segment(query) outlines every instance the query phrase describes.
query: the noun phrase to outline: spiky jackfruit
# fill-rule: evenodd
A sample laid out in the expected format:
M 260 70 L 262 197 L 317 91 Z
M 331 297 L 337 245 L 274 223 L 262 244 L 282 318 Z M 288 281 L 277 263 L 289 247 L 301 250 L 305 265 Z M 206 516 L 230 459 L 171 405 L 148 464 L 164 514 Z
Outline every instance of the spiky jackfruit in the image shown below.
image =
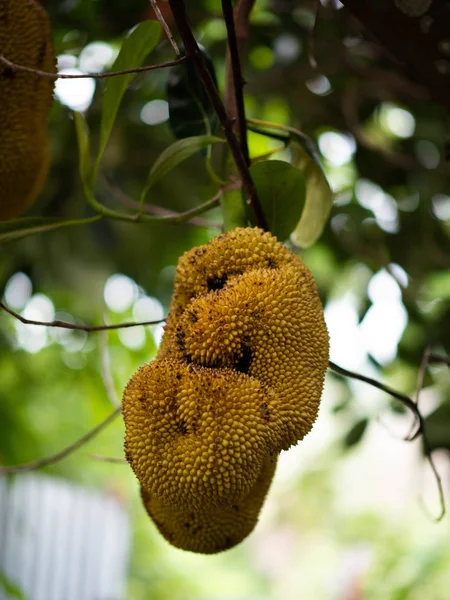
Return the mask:
M 148 511 L 166 538 L 178 547 L 199 552 L 212 552 L 236 545 L 254 528 L 265 493 L 257 500 L 261 470 L 268 458 L 297 443 L 311 428 L 317 415 L 328 358 L 328 338 L 322 307 L 312 275 L 302 261 L 269 234 L 257 229 L 236 229 L 184 254 L 179 262 L 171 308 L 157 360 L 141 368 L 130 381 L 124 393 L 123 411 L 126 427 L 126 455 L 142 486 L 142 494 Z M 232 506 L 240 503 L 256 508 L 250 519 L 233 521 Z M 194 537 L 187 514 L 194 514 L 206 538 Z M 232 536 L 230 518 L 236 525 Z
M 0 62 L 0 115 L 1 119 L 0 140 L 0 220 L 7 220 L 15 217 L 28 208 L 36 199 L 46 178 L 49 166 L 49 146 L 47 132 L 47 123 L 53 97 L 54 80 L 36 74 L 13 69 Z M 0 54 L 13 63 L 51 73 L 56 73 L 56 59 L 51 37 L 49 20 L 42 6 L 36 0 L 1 0 L 0 5 Z
M 267 454 L 277 452 L 280 433 L 267 416 L 275 409 L 276 397 L 264 389 L 255 378 L 227 369 L 209 369 L 169 359 L 155 361 L 142 367 L 129 383 L 124 395 L 123 415 L 127 426 L 126 451 L 127 457 L 142 486 L 154 497 L 166 504 L 192 510 L 207 507 L 218 507 L 241 500 L 255 484 Z
M 268 456 L 265 460 L 260 473 L 254 485 L 244 497 L 221 508 L 210 508 L 206 505 L 200 510 L 195 511 L 182 506 L 174 508 L 163 503 L 145 489 L 141 487 L 141 495 L 145 508 L 160 532 L 169 543 L 181 549 L 204 554 L 214 554 L 232 548 L 248 536 L 256 525 L 260 511 L 269 488 L 276 468 L 277 457 Z

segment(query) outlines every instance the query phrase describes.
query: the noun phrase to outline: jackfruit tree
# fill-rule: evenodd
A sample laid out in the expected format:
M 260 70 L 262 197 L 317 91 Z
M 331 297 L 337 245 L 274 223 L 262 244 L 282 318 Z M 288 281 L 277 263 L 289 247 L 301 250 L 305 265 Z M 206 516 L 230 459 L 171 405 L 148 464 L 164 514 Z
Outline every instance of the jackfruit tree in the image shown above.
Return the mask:
M 118 0 L 76 1 L 0 0 L 0 272 L 2 278 L 0 360 L 4 382 L 0 405 L 0 476 L 47 465 L 61 475 L 97 485 L 105 480 L 120 495 L 134 499 L 142 536 L 131 579 L 143 598 L 149 554 L 161 561 L 159 551 L 233 556 L 265 537 L 264 513 L 275 505 L 296 535 L 306 527 L 299 514 L 318 506 L 324 518 L 332 509 L 331 495 L 315 487 L 308 498 L 280 502 L 276 484 L 284 475 L 286 456 L 297 456 L 309 474 L 320 472 L 320 461 L 306 458 L 329 416 L 334 437 L 326 452 L 335 478 L 343 458 L 369 443 L 381 410 L 390 421 L 414 419 L 407 441 L 420 440 L 421 462 L 436 475 L 437 492 L 430 513 L 441 519 L 445 511 L 443 488 L 432 452 L 450 448 L 448 377 L 450 232 L 449 137 L 450 20 L 446 3 L 436 0 L 290 2 L 283 0 L 131 0 L 126 7 Z M 85 443 L 83 435 L 102 418 L 109 424 L 103 384 L 122 419 L 98 454 L 112 455 L 125 466 L 96 463 L 86 455 L 57 462 Z M 370 485 L 371 467 L 358 480 L 359 491 Z M 19 301 L 31 284 L 38 293 Z M 96 407 L 80 413 L 82 399 Z M 380 393 L 373 405 L 368 386 Z M 78 434 L 81 440 L 56 453 Z M 28 464 L 32 456 L 49 456 Z

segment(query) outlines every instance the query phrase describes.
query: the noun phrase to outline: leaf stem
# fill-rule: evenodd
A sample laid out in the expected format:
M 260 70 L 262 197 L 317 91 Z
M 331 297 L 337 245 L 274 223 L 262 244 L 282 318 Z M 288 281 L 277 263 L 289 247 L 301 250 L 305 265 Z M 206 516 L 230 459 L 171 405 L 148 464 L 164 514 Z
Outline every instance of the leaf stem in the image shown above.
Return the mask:
M 231 152 L 242 180 L 243 186 L 247 196 L 247 202 L 253 209 L 259 226 L 264 230 L 268 230 L 267 222 L 261 206 L 239 142 L 233 130 L 233 124 L 227 114 L 215 84 L 205 64 L 199 48 L 191 29 L 183 0 L 169 0 L 170 5 L 182 39 L 188 59 L 192 60 L 202 81 L 224 131 Z
M 115 419 L 120 412 L 120 408 L 116 408 L 109 416 L 96 426 L 77 440 L 60 451 L 47 457 L 26 463 L 12 466 L 0 467 L 0 475 L 7 475 L 19 472 L 29 471 L 38 469 L 60 461 L 74 452 L 89 441 L 99 433 Z
M 96 332 L 114 330 L 140 326 L 155 325 L 159 324 L 165 321 L 165 319 L 141 322 L 127 322 L 119 324 L 94 326 L 78 325 L 71 323 L 58 320 L 50 321 L 42 321 L 27 319 L 7 306 L 2 302 L 0 302 L 0 309 L 6 312 L 22 323 L 28 325 L 35 325 L 81 331 L 90 332 Z
M 101 73 L 66 74 L 62 73 L 53 73 L 47 72 L 17 64 L 10 61 L 2 55 L 0 55 L 0 61 L 8 67 L 14 70 L 32 73 L 39 76 L 54 80 L 61 79 L 79 79 L 88 78 L 101 79 L 145 72 L 158 69 L 166 68 L 177 65 L 186 60 L 186 56 L 181 56 L 174 60 L 154 65 L 150 65 L 122 70 L 113 72 Z
M 250 162 L 248 144 L 243 90 L 245 83 L 242 74 L 241 64 L 236 33 L 234 15 L 231 0 L 222 0 L 222 10 L 227 30 L 228 42 L 228 47 L 230 59 L 233 87 L 236 111 L 237 124 L 239 133 L 239 138 L 242 151 L 247 167 L 250 167 Z

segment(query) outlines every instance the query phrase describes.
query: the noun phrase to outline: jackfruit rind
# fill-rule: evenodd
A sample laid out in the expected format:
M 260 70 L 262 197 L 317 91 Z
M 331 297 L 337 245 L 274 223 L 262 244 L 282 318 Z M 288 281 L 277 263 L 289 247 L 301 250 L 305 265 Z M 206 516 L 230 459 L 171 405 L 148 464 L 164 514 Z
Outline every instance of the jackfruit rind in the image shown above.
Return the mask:
M 153 497 L 168 505 L 192 509 L 212 508 L 238 502 L 255 484 L 261 470 L 264 457 L 274 450 L 278 436 L 277 424 L 271 422 L 273 395 L 267 392 L 255 378 L 226 369 L 208 369 L 171 360 L 156 360 L 138 370 L 124 391 L 123 412 L 126 428 L 126 455 L 141 484 Z
M 269 234 L 257 229 L 236 229 L 184 254 L 178 265 L 174 293 L 162 343 L 156 361 L 140 369 L 125 390 L 123 410 L 126 426 L 126 455 L 142 486 L 144 503 L 161 532 L 174 545 L 191 551 L 213 553 L 233 546 L 251 532 L 268 487 L 259 486 L 262 465 L 270 457 L 298 442 L 311 428 L 317 415 L 328 359 L 328 336 L 321 303 L 312 275 L 302 261 Z M 233 511 L 233 505 L 253 507 L 250 516 L 243 519 Z
M 29 207 L 38 196 L 47 175 L 49 164 L 49 148 L 47 132 L 47 123 L 53 97 L 54 80 L 31 73 L 15 70 L 0 62 L 0 112 L 2 120 L 0 140 L 0 220 L 14 218 Z M 34 0 L 3 0 L 0 4 L 0 53 L 13 63 L 51 73 L 56 73 L 56 59 L 51 37 L 49 20 L 42 6 Z
M 175 323 L 192 298 L 196 297 L 203 293 L 220 288 L 235 277 L 258 268 L 277 268 L 281 266 L 298 262 L 298 258 L 269 233 L 256 228 L 236 228 L 225 234 L 220 235 L 208 243 L 190 250 L 180 258 L 177 266 L 175 284 L 169 315 L 166 325 L 162 346 L 164 348 L 167 338 L 172 335 Z
M 246 538 L 256 526 L 263 503 L 269 489 L 276 467 L 277 456 L 267 456 L 264 461 L 262 469 L 252 489 L 242 499 L 223 508 L 212 510 L 206 507 L 199 511 L 192 511 L 182 507 L 174 508 L 163 503 L 145 489 L 141 487 L 141 496 L 145 507 L 149 515 L 165 539 L 174 546 L 192 552 L 207 554 L 217 553 L 234 547 Z
M 317 416 L 326 368 L 328 363 L 328 336 L 323 316 L 323 310 L 311 275 L 304 265 L 299 264 L 283 265 L 277 269 L 255 269 L 236 277 L 222 289 L 203 294 L 193 299 L 179 318 L 176 331 L 177 341 L 173 345 L 175 356 L 181 360 L 188 360 L 198 365 L 233 369 L 244 372 L 256 379 L 278 399 L 271 423 L 280 434 L 277 444 L 277 450 L 287 449 L 305 436 L 311 428 Z

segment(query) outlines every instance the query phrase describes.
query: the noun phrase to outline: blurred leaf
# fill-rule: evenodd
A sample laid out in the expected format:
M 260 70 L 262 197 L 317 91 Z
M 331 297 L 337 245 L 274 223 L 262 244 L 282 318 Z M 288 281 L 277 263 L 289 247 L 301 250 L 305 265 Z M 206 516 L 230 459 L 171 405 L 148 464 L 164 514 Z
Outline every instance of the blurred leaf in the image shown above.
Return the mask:
M 319 156 L 314 143 L 308 138 L 290 134 L 295 145 L 296 155 L 295 165 L 304 173 L 306 185 L 306 196 L 305 205 L 299 222 L 292 235 L 292 241 L 298 246 L 304 248 L 313 244 L 321 235 L 328 220 L 332 205 L 333 194 L 320 164 Z
M 180 138 L 212 134 L 217 126 L 217 119 L 215 111 L 206 92 L 203 84 L 190 60 L 170 68 L 167 85 L 167 96 L 169 107 L 170 125 L 175 137 Z M 213 63 L 204 48 L 200 47 L 205 63 L 216 85 L 217 80 Z
M 301 217 L 305 199 L 305 179 L 302 171 L 284 161 L 271 160 L 254 163 L 250 168 L 251 175 L 257 190 L 258 196 L 270 230 L 281 241 L 286 240 L 292 232 Z M 254 223 L 254 215 L 249 216 Z
M 95 216 L 81 219 L 75 219 L 36 217 L 30 217 L 9 221 L 0 225 L 0 245 L 26 237 L 35 234 L 67 226 L 88 224 L 102 218 L 99 216 Z
M 237 227 L 246 227 L 246 209 L 241 190 L 229 190 L 222 195 L 221 202 L 221 208 L 224 224 L 224 231 L 226 232 Z
M 141 66 L 146 56 L 154 50 L 160 40 L 161 28 L 157 21 L 143 21 L 136 26 L 123 41 L 121 49 L 112 67 L 112 71 L 119 71 Z M 112 130 L 122 98 L 128 86 L 137 74 L 129 74 L 110 78 L 107 81 L 103 98 L 99 147 L 94 172 L 96 172 Z
M 6 600 L 9 598 L 13 599 L 14 598 L 20 600 L 25 600 L 25 595 L 17 585 L 10 580 L 4 572 L 0 570 L 0 590 L 3 590 L 7 595 L 5 599 Z
M 369 422 L 367 417 L 356 422 L 350 429 L 347 433 L 343 440 L 343 446 L 347 449 L 358 444 L 361 440 L 365 432 Z
M 74 118 L 78 144 L 79 162 L 79 171 L 81 180 L 84 186 L 92 190 L 94 181 L 93 183 L 91 176 L 91 172 L 92 168 L 90 154 L 90 146 L 89 129 L 86 121 L 81 113 L 75 111 Z
M 425 428 L 431 452 L 437 448 L 450 450 L 450 402 L 444 402 L 432 413 L 425 419 Z
M 144 202 L 146 196 L 152 186 L 178 165 L 202 149 L 214 143 L 221 142 L 225 142 L 225 140 L 218 137 L 205 135 L 203 136 L 197 136 L 178 140 L 172 144 L 162 152 L 154 164 L 151 170 L 144 189 L 141 195 L 141 203 Z

